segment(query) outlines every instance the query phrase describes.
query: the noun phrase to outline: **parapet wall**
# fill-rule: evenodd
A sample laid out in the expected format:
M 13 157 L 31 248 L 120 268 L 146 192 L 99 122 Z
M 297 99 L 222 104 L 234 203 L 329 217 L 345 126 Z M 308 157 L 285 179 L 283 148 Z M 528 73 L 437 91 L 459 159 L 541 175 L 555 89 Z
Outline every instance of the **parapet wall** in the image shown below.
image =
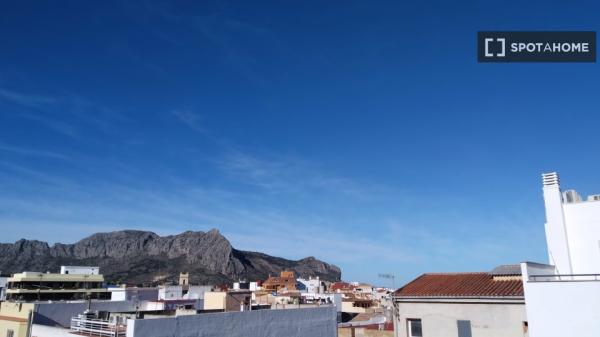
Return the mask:
M 170 318 L 128 320 L 127 337 L 336 337 L 337 314 L 334 306 L 317 308 L 274 310 L 262 310 L 241 312 L 211 313 L 188 316 L 182 316 Z

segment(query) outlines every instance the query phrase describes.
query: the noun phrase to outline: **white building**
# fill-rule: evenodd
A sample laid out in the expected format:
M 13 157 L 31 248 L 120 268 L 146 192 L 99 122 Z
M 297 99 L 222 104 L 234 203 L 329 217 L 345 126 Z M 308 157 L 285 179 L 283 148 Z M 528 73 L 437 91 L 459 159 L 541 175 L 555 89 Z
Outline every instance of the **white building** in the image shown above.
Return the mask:
M 401 288 L 394 293 L 394 327 L 395 337 L 526 337 L 528 329 L 520 270 L 518 264 L 496 267 L 492 272 L 462 273 L 442 273 L 424 274 Z
M 297 282 L 301 284 L 304 288 L 305 289 L 301 289 L 301 292 L 317 294 L 324 293 L 325 291 L 325 286 L 323 282 L 317 277 L 315 278 L 304 279 L 302 278 L 297 278 Z
M 161 300 L 179 300 L 183 298 L 183 287 L 180 285 L 163 285 L 159 287 L 158 294 L 158 299 Z
M 6 291 L 7 281 L 9 277 L 10 276 L 5 276 L 0 273 L 0 301 L 4 301 L 6 298 Z
M 132 301 L 136 302 L 143 301 L 154 301 L 158 300 L 158 288 L 149 288 L 127 287 L 109 287 L 108 290 L 111 294 L 111 301 Z
M 574 190 L 561 192 L 558 174 L 554 172 L 543 175 L 543 191 L 546 214 L 546 222 L 545 226 L 548 252 L 548 265 L 526 262 L 521 265 L 523 277 L 527 314 L 529 318 L 531 337 L 579 336 L 600 336 L 600 202 L 596 196 L 589 196 L 585 202 Z
M 259 285 L 258 287 L 258 282 L 238 281 L 240 282 L 234 282 L 233 285 L 233 290 L 245 290 L 256 291 L 260 289 Z
M 60 274 L 66 274 L 87 275 L 100 275 L 99 268 L 100 267 L 80 266 L 61 266 Z

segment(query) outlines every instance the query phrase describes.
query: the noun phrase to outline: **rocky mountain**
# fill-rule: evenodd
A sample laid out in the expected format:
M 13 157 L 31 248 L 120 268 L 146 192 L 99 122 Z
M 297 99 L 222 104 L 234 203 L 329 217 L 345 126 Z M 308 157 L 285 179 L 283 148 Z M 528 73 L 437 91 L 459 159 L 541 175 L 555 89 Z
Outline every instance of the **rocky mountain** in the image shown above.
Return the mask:
M 255 280 L 278 274 L 281 270 L 294 270 L 298 276 L 317 276 L 326 280 L 335 281 L 340 279 L 342 273 L 338 267 L 310 257 L 296 261 L 270 256 L 262 253 L 236 250 L 218 230 L 214 229 L 207 232 L 186 232 L 176 235 L 162 237 L 152 232 L 129 230 L 94 234 L 73 244 L 64 244 L 58 243 L 51 246 L 46 242 L 22 239 L 12 244 L 0 244 L 0 272 L 5 273 L 15 273 L 25 271 L 57 272 L 61 265 L 84 265 L 99 266 L 107 282 L 150 285 L 155 283 L 177 281 L 180 272 L 190 272 L 190 282 L 202 284 L 216 284 L 241 279 Z

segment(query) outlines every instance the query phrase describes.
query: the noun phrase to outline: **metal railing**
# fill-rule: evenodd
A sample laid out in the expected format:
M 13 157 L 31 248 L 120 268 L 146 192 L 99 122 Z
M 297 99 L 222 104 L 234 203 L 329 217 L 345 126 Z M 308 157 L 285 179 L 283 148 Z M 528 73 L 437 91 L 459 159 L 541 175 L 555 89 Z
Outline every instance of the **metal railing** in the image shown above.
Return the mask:
M 529 282 L 570 282 L 593 281 L 600 281 L 600 274 L 544 274 L 540 275 L 529 275 Z
M 71 325 L 70 329 L 72 333 L 86 336 L 115 337 L 126 337 L 126 325 L 99 319 L 94 319 L 80 316 L 71 318 Z

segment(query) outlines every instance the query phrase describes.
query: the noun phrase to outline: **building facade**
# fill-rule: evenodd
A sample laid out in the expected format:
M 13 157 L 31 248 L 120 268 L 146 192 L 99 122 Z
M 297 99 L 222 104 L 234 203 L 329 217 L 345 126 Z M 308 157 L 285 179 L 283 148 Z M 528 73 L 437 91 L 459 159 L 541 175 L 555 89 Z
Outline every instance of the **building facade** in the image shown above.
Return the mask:
M 394 293 L 395 317 L 395 336 L 402 337 L 522 337 L 528 336 L 528 329 L 521 278 L 518 266 L 501 268 L 491 272 L 424 274 L 398 290 Z
M 297 291 L 296 282 L 297 282 L 293 271 L 282 271 L 279 276 L 272 276 L 268 278 L 264 283 L 263 281 L 262 287 L 265 291 L 269 291 L 276 292 L 283 290 L 288 291 Z
M 0 272 L 0 301 L 4 301 L 6 298 L 6 288 L 9 276 L 10 275 L 2 275 Z
M 542 176 L 546 218 L 545 228 L 548 252 L 548 264 L 526 262 L 521 264 L 522 269 L 527 313 L 530 325 L 530 333 L 531 337 L 588 336 L 598 336 L 600 332 L 600 252 L 600 202 L 597 194 L 583 199 L 575 190 L 561 191 L 559 177 L 555 171 Z
M 92 274 L 61 274 L 30 272 L 24 272 L 12 275 L 8 280 L 6 295 L 7 301 L 44 301 L 77 300 L 90 298 L 95 299 L 110 299 L 110 293 L 107 289 L 103 287 L 104 279 L 102 275 Z
M 29 328 L 30 326 L 34 308 L 34 304 L 24 303 L 4 302 L 0 302 L 0 336 L 15 337 L 29 337 Z

